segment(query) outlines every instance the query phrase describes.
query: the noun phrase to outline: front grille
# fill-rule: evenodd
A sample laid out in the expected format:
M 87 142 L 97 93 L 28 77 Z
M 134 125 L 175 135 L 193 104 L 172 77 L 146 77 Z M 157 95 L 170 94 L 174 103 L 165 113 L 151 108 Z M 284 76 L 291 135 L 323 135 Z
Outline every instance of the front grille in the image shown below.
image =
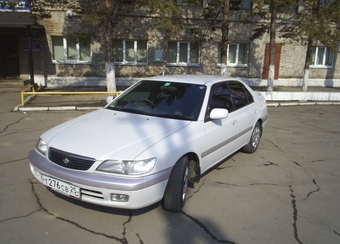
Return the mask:
M 60 150 L 51 147 L 49 150 L 49 159 L 54 163 L 60 166 L 71 169 L 80 170 L 87 170 L 92 166 L 96 159 L 74 154 Z

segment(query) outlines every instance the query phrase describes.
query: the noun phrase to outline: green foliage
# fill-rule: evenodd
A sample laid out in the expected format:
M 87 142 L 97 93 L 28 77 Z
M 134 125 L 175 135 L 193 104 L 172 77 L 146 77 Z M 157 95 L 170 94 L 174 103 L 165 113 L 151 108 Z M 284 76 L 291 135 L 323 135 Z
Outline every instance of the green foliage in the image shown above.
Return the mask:
M 335 47 L 340 39 L 339 29 L 340 23 L 340 1 L 338 0 L 330 1 L 332 0 L 325 0 L 321 1 L 317 0 L 305 0 L 298 6 L 296 0 L 252 0 L 254 6 L 254 10 L 250 16 L 253 20 L 257 17 L 262 20 L 268 20 L 269 16 L 270 6 L 275 6 L 279 13 L 285 13 L 281 16 L 276 29 L 278 36 L 296 41 L 300 41 L 305 46 L 310 39 L 315 43 L 318 41 L 326 45 L 329 45 Z M 265 22 L 258 25 L 253 34 L 252 39 L 261 38 L 265 33 L 269 32 L 270 24 L 269 22 Z M 298 7 L 297 14 L 290 11 L 292 6 Z

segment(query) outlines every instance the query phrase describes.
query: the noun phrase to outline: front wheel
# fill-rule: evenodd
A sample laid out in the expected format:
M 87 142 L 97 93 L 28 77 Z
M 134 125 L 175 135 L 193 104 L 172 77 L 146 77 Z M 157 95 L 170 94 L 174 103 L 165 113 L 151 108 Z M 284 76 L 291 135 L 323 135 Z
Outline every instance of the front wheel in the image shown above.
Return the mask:
M 251 137 L 248 143 L 242 150 L 243 152 L 248 153 L 254 153 L 257 149 L 259 145 L 262 132 L 262 130 L 261 126 L 259 122 L 257 122 L 255 126 L 251 135 Z
M 163 203 L 165 209 L 171 211 L 180 211 L 184 205 L 186 197 L 187 190 L 188 184 L 189 171 L 188 164 L 188 159 L 185 155 L 176 163 L 173 169 L 171 174 L 164 194 Z

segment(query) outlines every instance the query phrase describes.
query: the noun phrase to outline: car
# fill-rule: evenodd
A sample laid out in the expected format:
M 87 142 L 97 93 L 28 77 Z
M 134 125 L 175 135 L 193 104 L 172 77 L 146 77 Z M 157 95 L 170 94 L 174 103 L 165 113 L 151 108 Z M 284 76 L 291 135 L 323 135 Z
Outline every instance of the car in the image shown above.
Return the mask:
M 44 185 L 54 191 L 79 200 L 99 205 L 125 209 L 139 209 L 161 202 L 164 209 L 171 211 L 181 211 L 186 199 L 187 187 L 199 181 L 203 173 L 215 166 L 229 156 L 241 150 L 248 153 L 253 153 L 258 149 L 263 130 L 269 120 L 265 98 L 259 93 L 254 92 L 248 85 L 237 79 L 219 76 L 199 75 L 166 75 L 142 79 L 111 100 L 104 108 L 93 111 L 55 127 L 42 134 L 35 147 L 29 154 L 30 169 L 35 178 Z

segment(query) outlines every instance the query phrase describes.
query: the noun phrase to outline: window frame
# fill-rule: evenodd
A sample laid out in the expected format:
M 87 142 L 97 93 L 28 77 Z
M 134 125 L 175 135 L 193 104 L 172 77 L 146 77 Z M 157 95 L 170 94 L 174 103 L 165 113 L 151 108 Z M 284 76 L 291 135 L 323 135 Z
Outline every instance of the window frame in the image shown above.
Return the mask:
M 113 39 L 113 43 L 115 41 L 122 41 L 122 61 L 116 61 L 117 54 L 116 56 L 115 51 L 115 47 L 113 47 L 114 57 L 114 64 L 121 65 L 147 65 L 148 63 L 148 41 L 143 39 Z M 144 50 L 142 49 L 138 49 L 138 42 L 145 42 L 145 46 L 146 46 L 145 50 L 146 54 L 145 55 L 146 61 L 139 62 L 138 60 L 138 56 L 139 50 Z M 133 42 L 134 61 L 127 61 L 127 42 Z
M 52 35 L 50 36 L 51 54 L 51 58 L 53 63 L 66 64 L 91 64 L 92 62 L 92 53 L 91 38 L 85 40 L 89 43 L 89 54 L 90 60 L 80 60 L 81 56 L 81 52 L 82 48 L 81 43 L 81 39 L 85 39 L 80 36 L 74 37 L 59 35 Z M 63 55 L 64 59 L 60 60 L 53 59 L 55 55 L 54 51 L 55 47 L 54 44 L 53 37 L 57 37 L 62 38 L 63 46 Z M 75 39 L 75 44 L 76 58 L 74 59 L 68 59 L 68 50 L 70 46 L 69 44 L 68 46 L 68 41 L 71 39 Z
M 240 43 L 234 42 L 230 43 L 228 43 L 227 54 L 227 66 L 230 67 L 248 67 L 249 57 L 249 47 L 250 47 L 249 43 L 239 42 Z M 246 45 L 246 62 L 244 63 L 238 63 L 240 51 L 240 45 Z M 229 62 L 230 52 L 229 54 L 230 49 L 230 45 L 237 45 L 236 54 L 235 63 L 231 63 Z M 221 65 L 221 43 L 218 43 L 218 57 L 217 66 L 220 67 Z
M 314 46 L 311 54 L 310 61 L 310 68 L 334 68 L 335 58 L 335 54 L 329 47 L 325 46 Z M 319 55 L 318 56 L 320 48 L 324 49 L 322 57 L 322 64 L 317 64 L 318 59 Z M 331 65 L 326 65 L 327 61 L 330 57 L 327 55 L 332 55 L 331 60 Z
M 191 63 L 191 45 L 193 44 L 195 44 L 188 41 L 168 41 L 167 52 L 166 62 L 168 66 L 200 66 L 200 60 L 201 48 L 199 45 L 197 46 L 198 50 L 197 56 L 198 62 L 196 63 Z M 176 43 L 176 62 L 174 63 L 170 63 L 169 60 L 169 53 L 170 55 L 169 47 L 169 43 Z M 181 50 L 180 48 L 181 44 L 187 44 L 187 51 L 186 49 L 187 55 L 186 62 L 181 62 L 180 59 L 181 54 Z

